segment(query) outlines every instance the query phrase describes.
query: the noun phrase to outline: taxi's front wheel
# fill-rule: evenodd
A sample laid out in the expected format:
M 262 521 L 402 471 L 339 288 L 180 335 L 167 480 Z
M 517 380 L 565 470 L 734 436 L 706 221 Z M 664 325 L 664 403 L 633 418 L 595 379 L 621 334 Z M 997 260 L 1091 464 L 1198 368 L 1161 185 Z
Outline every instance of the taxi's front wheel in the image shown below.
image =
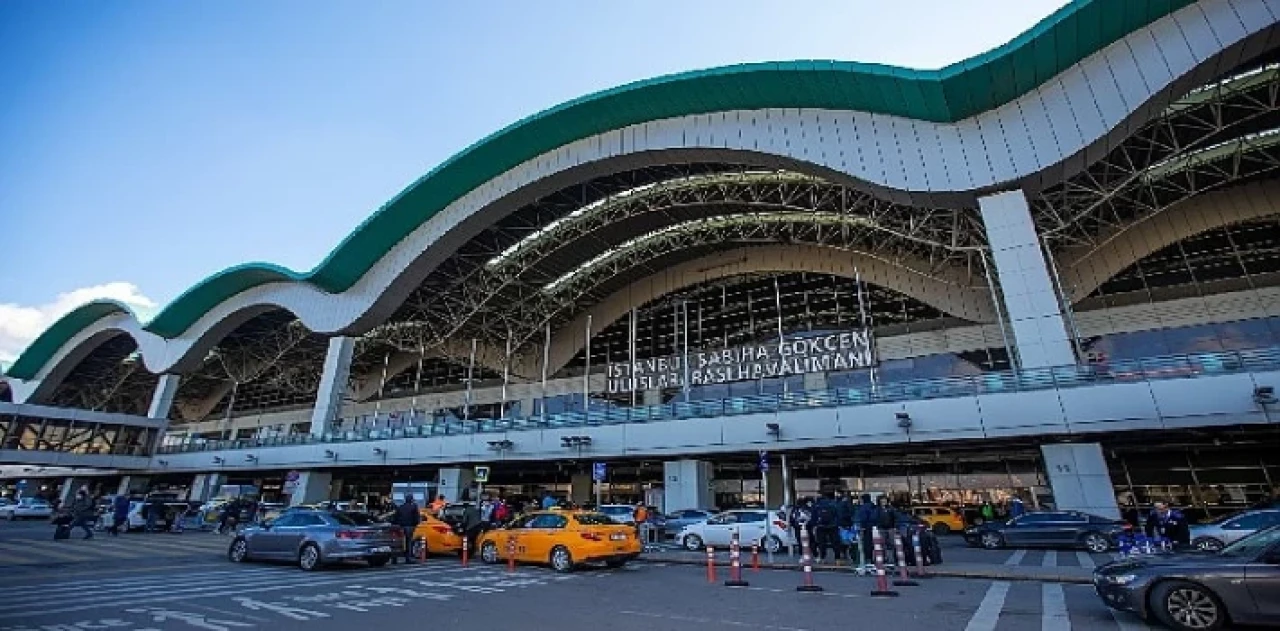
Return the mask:
M 482 545 L 481 552 L 481 557 L 484 562 L 490 564 L 495 564 L 499 562 L 499 557 L 497 545 L 491 541 L 487 541 Z
M 552 549 L 550 556 L 550 565 L 555 571 L 563 573 L 571 572 L 574 568 L 574 563 L 570 551 L 565 546 L 557 546 Z

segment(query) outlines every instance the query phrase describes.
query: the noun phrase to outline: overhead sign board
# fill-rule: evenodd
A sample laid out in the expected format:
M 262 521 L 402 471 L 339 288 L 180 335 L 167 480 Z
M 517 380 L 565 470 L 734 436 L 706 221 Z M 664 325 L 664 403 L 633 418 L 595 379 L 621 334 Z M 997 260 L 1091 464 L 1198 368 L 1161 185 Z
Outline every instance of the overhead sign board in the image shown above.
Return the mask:
M 602 482 L 606 479 L 607 465 L 603 462 L 594 462 L 592 474 L 594 482 Z
M 851 370 L 873 367 L 875 361 L 871 336 L 867 329 L 786 340 L 782 344 L 772 343 L 718 350 L 699 350 L 689 352 L 689 366 L 686 371 L 683 356 L 678 355 L 609 364 L 607 368 L 607 390 L 612 393 L 683 387 L 687 372 L 690 385 L 711 385 L 820 372 Z
M 490 466 L 476 466 L 474 470 L 474 481 L 478 483 L 488 483 L 490 471 Z

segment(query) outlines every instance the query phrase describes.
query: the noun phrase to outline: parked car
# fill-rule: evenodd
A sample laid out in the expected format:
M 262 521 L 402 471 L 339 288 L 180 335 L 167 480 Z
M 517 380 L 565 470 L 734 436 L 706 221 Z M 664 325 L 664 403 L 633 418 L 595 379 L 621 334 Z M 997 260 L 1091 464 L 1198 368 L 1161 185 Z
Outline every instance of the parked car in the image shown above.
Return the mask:
M 994 549 L 1008 547 L 1083 547 L 1091 552 L 1102 553 L 1117 545 L 1119 537 L 1130 528 L 1128 522 L 1075 511 L 1055 511 L 1051 512 L 1032 512 L 1004 522 L 995 521 L 967 528 L 964 535 L 968 545 Z
M 962 532 L 965 528 L 965 521 L 963 515 L 955 510 L 941 505 L 918 505 L 910 508 L 912 515 L 924 521 L 936 535 L 946 535 L 952 532 Z
M 715 515 L 714 511 L 693 509 L 684 509 L 675 511 L 667 514 L 665 527 L 667 532 L 673 534 L 677 534 L 687 526 L 705 521 Z
M 1205 524 L 1198 524 L 1190 527 L 1190 537 L 1192 545 L 1202 550 L 1213 552 L 1220 551 L 1228 545 L 1260 530 L 1273 526 L 1280 525 L 1280 510 L 1256 510 L 1224 516 Z
M 190 504 L 182 501 L 169 501 L 164 504 L 165 509 L 163 514 L 158 516 L 156 522 L 157 527 L 166 530 L 172 529 L 172 520 L 182 518 L 190 509 Z M 144 509 L 148 505 L 145 501 L 138 499 L 131 499 L 127 519 L 123 527 L 126 532 L 145 528 L 147 520 L 143 515 Z M 96 526 L 100 529 L 105 529 L 113 525 L 113 513 L 110 509 L 99 512 Z
M 416 559 L 433 554 L 455 554 L 460 552 L 463 546 L 463 538 L 453 526 L 437 518 L 427 509 L 420 509 L 421 520 L 413 533 L 411 545 L 411 552 Z
M 1171 628 L 1183 631 L 1213 631 L 1229 624 L 1280 626 L 1280 526 L 1274 526 L 1243 538 L 1217 552 L 1146 556 L 1112 562 L 1095 569 L 1093 576 L 1095 591 L 1108 607 L 1136 613 L 1146 620 L 1154 619 Z
M 515 561 L 523 563 L 549 564 L 557 572 L 570 572 L 581 564 L 602 563 L 611 568 L 621 567 L 640 555 L 642 547 L 634 528 L 617 522 L 609 516 L 597 512 L 560 510 L 562 511 L 538 511 L 517 519 L 506 526 L 485 532 L 477 542 L 481 559 L 487 563 L 497 563 L 511 558 L 510 549 L 514 548 Z
M 325 565 L 348 560 L 364 560 L 372 567 L 380 567 L 387 564 L 393 556 L 403 554 L 406 543 L 404 533 L 400 527 L 379 521 L 365 513 L 291 509 L 281 514 L 276 520 L 259 525 L 246 527 L 238 533 L 228 548 L 228 558 L 233 562 L 239 563 L 251 560 L 279 560 L 296 562 L 303 570 L 313 571 Z
M 701 550 L 708 546 L 721 548 L 730 546 L 733 532 L 738 532 L 740 546 L 760 545 L 764 550 L 775 553 L 781 551 L 783 547 L 796 545 L 792 538 L 785 520 L 781 518 L 780 511 L 767 511 L 763 509 L 740 509 L 723 512 L 703 521 L 687 525 L 676 534 L 676 541 L 690 551 Z
M 618 523 L 631 525 L 635 525 L 635 514 L 636 508 L 630 505 L 616 504 L 603 504 L 596 509 L 596 512 L 606 515 Z
M 0 507 L 0 518 L 7 520 L 49 518 L 53 515 L 53 507 L 48 501 L 36 498 L 22 498 L 17 502 Z

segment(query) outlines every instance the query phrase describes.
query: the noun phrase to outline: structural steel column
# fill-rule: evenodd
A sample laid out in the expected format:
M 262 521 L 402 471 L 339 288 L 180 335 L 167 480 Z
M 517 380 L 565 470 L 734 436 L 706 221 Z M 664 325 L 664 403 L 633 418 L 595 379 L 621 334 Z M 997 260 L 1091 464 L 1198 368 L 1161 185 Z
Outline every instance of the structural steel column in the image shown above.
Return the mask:
M 147 416 L 156 419 L 168 419 L 181 379 L 179 375 L 173 374 L 161 374 L 153 395 Z
M 1059 301 L 1038 239 L 1028 203 L 1022 190 L 1014 190 L 983 197 L 978 200 L 987 238 L 993 255 L 1000 291 L 1013 334 L 1014 344 L 1021 368 L 1037 368 L 1075 364 L 1076 360 Z
M 311 434 L 318 436 L 327 432 L 332 421 L 340 417 L 343 400 L 346 394 L 354 348 L 355 338 L 339 336 L 330 339 L 311 420 Z

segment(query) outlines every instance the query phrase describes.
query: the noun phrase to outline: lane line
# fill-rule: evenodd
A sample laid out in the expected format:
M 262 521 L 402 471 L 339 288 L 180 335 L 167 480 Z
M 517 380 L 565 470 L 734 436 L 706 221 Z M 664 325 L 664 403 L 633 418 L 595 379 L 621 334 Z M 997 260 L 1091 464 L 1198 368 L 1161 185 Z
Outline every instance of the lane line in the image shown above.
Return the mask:
M 1057 567 L 1058 553 L 1056 550 L 1049 550 L 1045 552 L 1041 565 L 1042 567 L 1053 568 Z
M 1081 568 L 1092 569 L 1096 567 L 1095 561 L 1089 553 L 1082 551 L 1076 551 L 1076 557 Z
M 202 599 L 245 594 L 254 594 L 296 589 L 298 587 L 312 587 L 324 585 L 350 585 L 354 580 L 350 575 L 338 578 L 308 581 L 304 583 L 297 583 L 228 589 L 223 591 L 194 594 L 168 595 L 147 599 L 143 598 L 132 604 L 164 603 L 192 599 Z M 38 609 L 16 612 L 0 613 L 0 619 L 16 618 L 20 619 L 32 617 L 105 608 L 119 608 L 119 603 L 113 599 L 107 602 L 52 608 L 43 607 Z M 66 602 L 65 597 L 57 602 Z
M 64 568 L 58 571 L 58 575 L 64 577 L 75 577 L 94 576 L 108 574 L 124 574 L 143 573 L 172 570 L 182 570 L 187 571 L 192 569 L 221 566 L 225 566 L 225 563 L 214 564 L 210 563 L 199 564 L 164 566 L 155 566 L 93 570 L 71 571 Z M 18 575 L 8 575 L 0 576 L 0 587 L 6 590 L 29 585 L 27 581 L 33 578 L 43 578 L 43 576 L 35 577 L 31 572 L 24 572 Z M 66 583 L 55 583 L 61 585 Z
M 1063 587 L 1061 583 L 1043 583 L 1042 588 L 1042 631 L 1071 631 L 1071 625 Z
M 1002 581 L 994 581 L 990 586 L 979 606 L 965 627 L 965 631 L 993 631 L 997 624 L 1010 588 L 1010 583 Z
M 1021 564 L 1027 553 L 1027 549 L 1021 549 L 1013 552 L 1009 558 L 1003 564 L 1007 566 L 1017 566 Z
M 115 558 L 134 559 L 146 556 L 148 551 L 144 550 L 125 551 L 93 542 L 75 543 L 64 546 L 57 542 L 47 541 L 28 542 L 27 545 L 36 548 L 39 553 L 41 546 L 53 545 L 60 546 L 60 550 L 72 549 L 83 554 L 81 558 L 85 560 L 92 555 Z

